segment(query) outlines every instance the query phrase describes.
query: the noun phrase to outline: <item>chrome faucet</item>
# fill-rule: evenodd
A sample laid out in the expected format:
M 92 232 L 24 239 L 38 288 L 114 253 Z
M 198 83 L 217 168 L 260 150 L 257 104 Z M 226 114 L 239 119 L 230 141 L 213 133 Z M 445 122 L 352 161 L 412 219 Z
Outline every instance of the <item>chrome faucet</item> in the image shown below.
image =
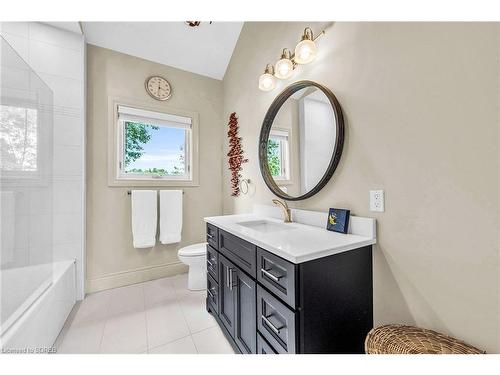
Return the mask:
M 272 202 L 276 205 L 278 205 L 282 207 L 284 214 L 284 222 L 286 223 L 290 223 L 292 222 L 291 217 L 291 212 L 286 202 L 287 201 L 281 201 L 277 199 L 273 199 Z

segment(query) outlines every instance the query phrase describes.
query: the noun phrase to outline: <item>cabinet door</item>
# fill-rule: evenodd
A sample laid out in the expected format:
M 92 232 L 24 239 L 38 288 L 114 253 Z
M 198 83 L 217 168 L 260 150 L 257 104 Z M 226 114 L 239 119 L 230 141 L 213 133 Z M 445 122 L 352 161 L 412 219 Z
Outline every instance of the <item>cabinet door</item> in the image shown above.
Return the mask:
M 218 314 L 219 312 L 219 288 L 217 282 L 210 276 L 212 275 L 207 275 L 207 300 L 214 312 Z
M 234 336 L 235 298 L 236 290 L 230 282 L 232 277 L 234 280 L 234 272 L 236 272 L 235 266 L 228 260 L 224 256 L 220 255 L 219 258 L 219 290 L 220 294 L 219 301 L 219 316 L 222 322 L 233 338 Z
M 236 289 L 235 302 L 235 333 L 234 338 L 238 346 L 242 353 L 252 354 L 256 354 L 256 283 L 241 270 L 238 270 L 233 273 L 233 278 L 229 281 L 233 283 L 233 290 Z

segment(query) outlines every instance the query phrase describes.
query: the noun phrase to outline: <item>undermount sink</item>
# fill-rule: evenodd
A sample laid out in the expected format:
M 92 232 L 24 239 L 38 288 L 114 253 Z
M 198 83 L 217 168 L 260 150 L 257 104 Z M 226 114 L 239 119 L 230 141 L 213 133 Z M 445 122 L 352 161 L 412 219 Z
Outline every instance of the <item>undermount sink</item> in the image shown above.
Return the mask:
M 253 221 L 239 222 L 237 224 L 250 229 L 264 233 L 269 233 L 290 230 L 294 228 L 289 225 L 274 222 L 265 220 L 255 220 Z

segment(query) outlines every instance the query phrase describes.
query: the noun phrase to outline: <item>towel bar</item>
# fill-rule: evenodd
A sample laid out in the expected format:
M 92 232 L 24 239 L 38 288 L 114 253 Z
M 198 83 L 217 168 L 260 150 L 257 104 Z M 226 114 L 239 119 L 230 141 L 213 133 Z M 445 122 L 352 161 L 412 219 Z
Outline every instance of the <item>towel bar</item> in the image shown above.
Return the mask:
M 129 195 L 130 196 L 132 192 L 131 190 L 127 190 L 127 195 Z M 185 193 L 183 190 L 182 192 L 183 196 Z

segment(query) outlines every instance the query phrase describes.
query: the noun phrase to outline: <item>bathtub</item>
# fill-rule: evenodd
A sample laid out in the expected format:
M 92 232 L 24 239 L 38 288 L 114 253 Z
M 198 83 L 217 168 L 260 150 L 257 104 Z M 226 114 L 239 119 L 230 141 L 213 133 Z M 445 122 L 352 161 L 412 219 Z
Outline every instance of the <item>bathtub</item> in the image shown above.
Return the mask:
M 51 352 L 51 348 L 75 303 L 76 297 L 75 262 L 72 260 L 12 269 L 2 271 L 2 319 L 0 342 L 0 347 L 3 353 L 28 353 Z

